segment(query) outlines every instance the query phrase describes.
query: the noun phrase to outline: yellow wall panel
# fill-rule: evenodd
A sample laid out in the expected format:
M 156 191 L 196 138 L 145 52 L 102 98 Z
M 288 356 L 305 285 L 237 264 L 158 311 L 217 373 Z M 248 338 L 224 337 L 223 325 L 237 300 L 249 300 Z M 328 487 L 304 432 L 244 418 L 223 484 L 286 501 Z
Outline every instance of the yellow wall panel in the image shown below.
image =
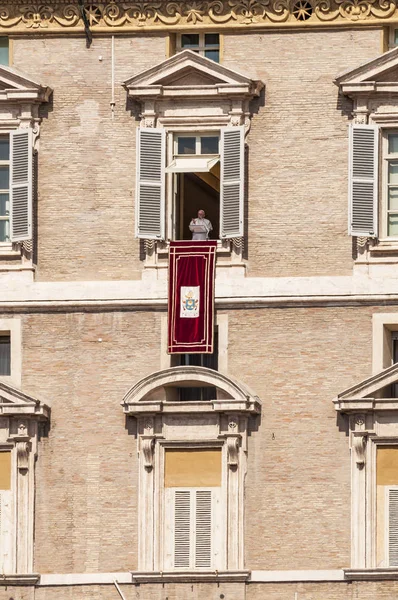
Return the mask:
M 194 449 L 190 450 L 170 449 L 165 450 L 165 487 L 216 487 L 221 486 L 221 449 Z
M 377 485 L 398 485 L 398 447 L 385 447 L 377 449 Z
M 0 453 L 0 490 L 7 490 L 11 489 L 11 451 L 4 451 Z

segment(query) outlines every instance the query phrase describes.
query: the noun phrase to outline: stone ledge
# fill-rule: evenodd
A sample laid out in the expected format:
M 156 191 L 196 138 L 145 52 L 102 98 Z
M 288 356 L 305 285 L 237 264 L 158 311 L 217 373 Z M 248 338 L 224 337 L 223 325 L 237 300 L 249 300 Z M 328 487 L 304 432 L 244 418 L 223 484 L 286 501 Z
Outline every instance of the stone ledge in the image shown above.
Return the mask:
M 133 583 L 164 583 L 168 582 L 173 583 L 179 583 L 177 582 L 188 583 L 211 582 L 217 583 L 222 582 L 247 582 L 250 576 L 250 571 L 213 571 L 209 572 L 187 571 L 181 572 L 131 572 Z
M 390 568 L 359 569 L 344 569 L 345 579 L 351 581 L 357 580 L 362 581 L 394 580 L 398 580 L 398 567 L 392 567 Z
M 40 578 L 40 574 L 5 574 L 0 576 L 0 586 L 6 586 L 10 585 L 21 586 L 36 585 Z

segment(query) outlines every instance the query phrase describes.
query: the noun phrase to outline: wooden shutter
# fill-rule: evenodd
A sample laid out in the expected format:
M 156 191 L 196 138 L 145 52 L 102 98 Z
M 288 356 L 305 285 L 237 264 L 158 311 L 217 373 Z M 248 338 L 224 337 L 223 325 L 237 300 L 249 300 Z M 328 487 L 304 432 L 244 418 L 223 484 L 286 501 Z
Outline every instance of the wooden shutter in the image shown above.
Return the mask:
M 220 197 L 220 238 L 243 237 L 243 213 L 244 191 L 244 126 L 240 127 L 230 127 L 221 129 L 221 174 Z
M 9 490 L 1 490 L 0 493 L 0 568 L 2 573 L 6 572 L 11 572 L 12 564 L 12 492 Z
M 29 240 L 32 238 L 32 193 L 33 168 L 32 131 L 30 128 L 12 132 L 10 136 L 11 143 L 10 150 L 11 165 L 10 174 L 10 200 L 11 216 L 10 220 L 11 230 L 11 241 L 15 242 Z
M 371 125 L 352 125 L 350 129 L 349 192 L 349 235 L 372 237 L 377 235 L 377 217 L 378 209 L 377 205 L 378 185 L 378 127 Z
M 165 129 L 139 129 L 137 131 L 137 179 L 136 202 L 136 236 L 145 239 L 164 239 L 165 231 Z
M 392 487 L 388 489 L 388 544 L 389 566 L 398 566 L 398 487 Z

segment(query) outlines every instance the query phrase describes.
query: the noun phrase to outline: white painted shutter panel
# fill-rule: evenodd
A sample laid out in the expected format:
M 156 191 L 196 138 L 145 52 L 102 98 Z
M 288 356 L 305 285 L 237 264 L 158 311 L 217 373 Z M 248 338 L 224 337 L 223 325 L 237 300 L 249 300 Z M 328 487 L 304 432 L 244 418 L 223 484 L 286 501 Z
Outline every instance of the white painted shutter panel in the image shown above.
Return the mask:
M 388 542 L 389 566 L 398 566 L 398 488 L 396 487 L 388 489 Z
M 189 568 L 191 565 L 191 545 L 192 541 L 191 504 L 191 491 L 187 490 L 176 490 L 174 496 L 174 568 Z
M 212 492 L 209 490 L 196 490 L 195 525 L 195 568 L 210 568 L 212 565 Z
M 377 206 L 378 186 L 378 127 L 373 125 L 352 125 L 350 129 L 349 148 L 349 231 L 350 235 L 372 237 L 377 235 L 377 218 L 378 210 Z
M 137 179 L 136 202 L 136 236 L 145 239 L 164 239 L 165 231 L 165 129 L 139 129 L 137 131 Z
M 220 238 L 226 238 L 243 237 L 243 214 L 244 192 L 244 126 L 240 127 L 229 127 L 221 129 L 221 174 L 220 197 Z
M 9 490 L 2 490 L 0 493 L 0 569 L 1 573 L 9 573 L 12 569 L 12 492 Z
M 29 240 L 32 238 L 32 226 L 33 166 L 32 129 L 26 129 L 13 131 L 10 135 L 10 139 L 11 143 L 10 148 L 11 167 L 10 172 L 10 200 L 11 216 L 10 220 L 11 230 L 11 241 L 15 242 Z

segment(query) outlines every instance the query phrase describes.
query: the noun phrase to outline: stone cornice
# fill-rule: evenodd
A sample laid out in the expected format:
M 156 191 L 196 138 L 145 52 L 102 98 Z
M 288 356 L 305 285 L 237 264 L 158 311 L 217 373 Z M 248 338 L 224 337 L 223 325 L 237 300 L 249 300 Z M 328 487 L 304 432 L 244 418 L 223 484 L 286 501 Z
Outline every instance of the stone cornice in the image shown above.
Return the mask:
M 372 24 L 397 20 L 398 12 L 395 1 L 389 0 L 239 0 L 147 1 L 132 2 L 86 3 L 86 13 L 92 32 L 135 31 L 214 28 L 252 28 L 291 26 L 334 26 L 368 22 Z M 83 32 L 84 28 L 80 7 L 76 1 L 58 0 L 49 0 L 44 3 L 27 3 L 20 0 L 8 0 L 0 9 L 0 33 L 43 33 L 64 31 Z

